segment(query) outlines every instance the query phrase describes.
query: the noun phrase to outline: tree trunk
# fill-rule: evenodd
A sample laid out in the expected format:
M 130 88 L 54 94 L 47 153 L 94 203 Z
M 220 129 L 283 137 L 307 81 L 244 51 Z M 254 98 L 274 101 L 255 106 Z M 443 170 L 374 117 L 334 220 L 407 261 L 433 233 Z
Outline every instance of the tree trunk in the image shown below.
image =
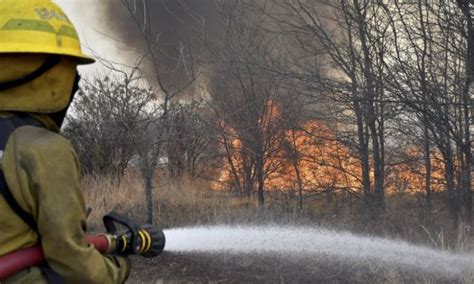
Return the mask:
M 378 209 L 383 209 L 384 199 L 384 167 L 383 162 L 381 158 L 380 151 L 380 146 L 377 133 L 376 127 L 373 121 L 371 127 L 372 146 L 374 169 L 374 182 L 375 200 L 375 204 Z
M 153 174 L 151 173 L 147 173 L 144 178 L 145 179 L 145 183 L 146 203 L 146 220 L 147 224 L 153 224 L 154 219 L 153 200 Z
M 470 6 L 472 1 L 465 2 L 463 7 L 462 2 L 458 4 L 460 5 L 467 23 L 467 56 L 465 65 L 466 73 L 466 80 L 462 95 L 463 109 L 464 131 L 463 144 L 461 149 L 464 157 L 464 162 L 461 170 L 462 202 L 462 215 L 467 221 L 471 221 L 472 211 L 472 182 L 471 171 L 473 159 L 472 155 L 471 136 L 470 132 L 471 120 L 470 113 L 471 115 L 471 100 L 470 93 L 474 76 L 474 33 L 473 20 L 471 14 L 471 8 Z
M 455 170 L 452 150 L 450 145 L 447 146 L 443 154 L 445 163 L 445 171 L 446 183 L 448 198 L 448 204 L 449 210 L 454 220 L 454 225 L 456 229 L 459 222 L 459 217 L 458 210 L 459 210 L 457 202 L 458 198 L 457 197 L 455 183 Z
M 264 200 L 265 202 L 264 195 L 264 164 L 263 153 L 258 153 L 256 159 L 256 170 L 257 186 L 258 204 L 258 208 L 260 209 L 264 209 Z
M 463 91 L 462 98 L 463 102 L 462 106 L 464 133 L 460 147 L 461 161 L 461 177 L 460 186 L 461 186 L 458 198 L 460 199 L 458 203 L 461 208 L 461 216 L 463 220 L 470 221 L 472 213 L 472 179 L 471 175 L 472 161 L 472 154 L 470 127 L 470 101 L 469 92 L 470 80 L 466 79 L 466 84 Z
M 298 147 L 296 140 L 295 131 L 292 131 L 292 151 L 293 149 L 292 158 L 293 166 L 297 180 L 298 189 L 299 201 L 299 209 L 301 213 L 303 210 L 304 205 L 303 188 L 303 183 L 299 164 L 300 156 L 299 158 Z
M 376 208 L 372 209 L 379 209 L 383 208 L 384 190 L 384 174 L 383 163 L 380 152 L 381 148 L 378 137 L 378 130 L 376 122 L 375 101 L 376 95 L 374 74 L 373 73 L 373 61 L 374 59 L 370 52 L 370 40 L 367 35 L 368 31 L 365 16 L 365 9 L 368 8 L 360 4 L 358 0 L 354 0 L 354 4 L 356 12 L 356 18 L 360 43 L 363 54 L 363 73 L 366 86 L 364 86 L 363 95 L 363 107 L 364 105 L 366 123 L 369 129 L 372 142 L 372 148 L 374 172 L 374 181 L 375 203 L 373 204 Z
M 243 154 L 243 184 L 244 194 L 245 196 L 250 198 L 254 190 L 254 186 L 252 174 L 252 164 L 249 158 L 246 154 Z
M 302 212 L 304 208 L 304 202 L 303 191 L 303 187 L 301 175 L 299 167 L 298 162 L 294 162 L 294 167 L 297 179 L 298 186 L 299 202 L 299 210 Z
M 424 156 L 425 172 L 426 170 L 425 177 L 425 191 L 426 207 L 424 217 L 425 215 L 425 220 L 428 224 L 432 224 L 432 203 L 431 180 L 432 173 L 431 156 L 431 151 L 429 131 L 427 125 L 427 116 L 425 112 L 424 117 L 424 124 L 425 122 L 423 140 L 424 138 Z
M 365 139 L 364 130 L 364 125 L 359 101 L 354 101 L 354 108 L 357 121 L 358 144 L 360 160 L 361 167 L 362 173 L 362 183 L 364 195 L 364 199 L 367 206 L 372 207 L 373 205 L 373 200 L 371 189 L 370 170 L 370 166 L 368 144 Z

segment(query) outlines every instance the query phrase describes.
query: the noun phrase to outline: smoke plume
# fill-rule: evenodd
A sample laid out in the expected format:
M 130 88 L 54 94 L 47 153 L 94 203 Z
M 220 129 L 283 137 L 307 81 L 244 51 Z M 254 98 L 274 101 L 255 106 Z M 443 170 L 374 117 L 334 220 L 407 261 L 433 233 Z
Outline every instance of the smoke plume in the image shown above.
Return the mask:
M 192 76 L 188 66 L 191 57 L 198 56 L 202 49 L 198 39 L 202 39 L 203 36 L 212 37 L 218 26 L 218 14 L 213 0 L 121 0 L 103 0 L 101 5 L 105 12 L 105 22 L 108 30 L 113 32 L 114 37 L 143 54 L 148 53 L 147 44 L 145 40 L 147 34 L 149 40 L 148 45 L 153 44 L 155 61 L 148 61 L 146 69 L 155 71 L 153 64 L 159 64 L 163 79 L 171 84 L 183 83 Z

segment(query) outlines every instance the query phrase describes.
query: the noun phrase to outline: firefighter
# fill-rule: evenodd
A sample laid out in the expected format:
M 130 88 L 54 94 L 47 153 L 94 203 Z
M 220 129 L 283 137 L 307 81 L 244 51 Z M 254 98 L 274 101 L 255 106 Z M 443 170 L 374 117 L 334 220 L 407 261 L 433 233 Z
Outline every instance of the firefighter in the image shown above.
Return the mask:
M 79 165 L 77 156 L 71 144 L 58 133 L 73 95 L 77 91 L 79 79 L 76 66 L 93 63 L 94 59 L 82 53 L 78 36 L 73 24 L 60 8 L 50 0 L 0 0 L 0 256 L 40 243 L 44 251 L 46 262 L 43 266 L 30 268 L 19 272 L 2 283 L 123 283 L 129 275 L 130 262 L 124 257 L 103 256 L 86 242 L 86 214 L 84 198 L 79 185 Z

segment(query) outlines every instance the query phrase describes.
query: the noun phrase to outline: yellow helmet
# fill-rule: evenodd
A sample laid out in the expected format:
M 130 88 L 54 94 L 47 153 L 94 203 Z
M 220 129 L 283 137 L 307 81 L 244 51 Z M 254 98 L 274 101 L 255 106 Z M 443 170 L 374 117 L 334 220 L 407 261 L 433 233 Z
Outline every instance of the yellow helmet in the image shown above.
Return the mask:
M 7 53 L 36 53 L 60 55 L 73 57 L 77 60 L 77 64 L 89 64 L 95 62 L 94 59 L 84 54 L 81 49 L 80 42 L 77 32 L 70 20 L 60 7 L 50 0 L 0 0 L 0 54 Z
M 63 110 L 68 106 L 77 72 L 76 65 L 94 63 L 94 59 L 82 53 L 78 36 L 74 27 L 61 8 L 50 0 L 0 0 L 0 111 L 14 111 L 44 113 L 53 113 Z

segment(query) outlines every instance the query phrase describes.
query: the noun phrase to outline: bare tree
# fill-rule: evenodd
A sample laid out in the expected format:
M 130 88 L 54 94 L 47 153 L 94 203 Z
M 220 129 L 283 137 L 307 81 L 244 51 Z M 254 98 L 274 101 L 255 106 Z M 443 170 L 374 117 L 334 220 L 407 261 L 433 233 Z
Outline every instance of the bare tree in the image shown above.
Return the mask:
M 107 76 L 95 78 L 91 81 L 86 81 L 78 93 L 68 116 L 65 132 L 67 136 L 71 138 L 78 152 L 84 172 L 92 174 L 110 174 L 119 179 L 123 176 L 131 158 L 135 153 L 135 148 L 127 133 L 138 127 L 146 112 L 147 106 L 151 102 L 153 95 L 150 90 L 141 84 L 139 79 L 134 71 L 128 72 L 111 72 Z
M 187 9 L 182 2 L 179 2 L 182 8 L 189 12 L 184 14 L 192 20 L 190 26 L 195 28 L 182 35 L 177 42 L 169 43 L 163 43 L 160 39 L 160 34 L 156 32 L 153 22 L 154 15 L 150 13 L 148 0 L 139 1 L 121 0 L 122 4 L 132 17 L 143 37 L 143 48 L 139 52 L 139 58 L 143 58 L 142 72 L 153 75 L 147 77 L 151 85 L 156 85 L 157 89 L 154 93 L 157 101 L 160 105 L 154 117 L 147 120 L 144 128 L 153 132 L 154 137 L 143 136 L 139 153 L 142 176 L 145 184 L 147 211 L 147 222 L 152 223 L 154 219 L 153 204 L 153 178 L 156 173 L 156 168 L 159 163 L 159 159 L 163 156 L 166 143 L 170 140 L 170 131 L 171 125 L 170 110 L 173 103 L 177 103 L 186 94 L 192 93 L 194 85 L 200 73 L 200 69 L 197 65 L 193 45 L 193 37 L 201 34 L 202 19 Z
M 275 158 L 282 147 L 286 128 L 286 109 L 292 109 L 282 99 L 284 92 L 277 80 L 266 72 L 264 67 L 269 65 L 278 51 L 274 39 L 265 34 L 264 23 L 257 12 L 245 3 L 238 1 L 219 1 L 219 8 L 225 27 L 225 32 L 220 42 L 211 45 L 212 54 L 211 79 L 210 95 L 220 123 L 221 128 L 222 142 L 233 183 L 240 191 L 249 196 L 255 192 L 257 194 L 259 207 L 263 209 L 265 198 L 265 182 L 270 174 L 276 170 L 281 162 Z
M 214 132 L 212 131 L 213 127 L 209 125 L 208 120 L 209 112 L 206 105 L 203 101 L 191 101 L 180 104 L 174 104 L 170 111 L 170 135 L 165 148 L 168 161 L 168 170 L 173 178 L 179 178 L 184 175 L 193 178 L 210 178 L 211 173 L 217 157 L 218 148 Z
M 424 133 L 424 149 L 426 173 L 425 180 L 425 190 L 428 204 L 431 204 L 431 156 L 434 151 L 430 147 L 430 140 L 434 141 L 437 149 L 443 156 L 446 189 L 448 198 L 448 206 L 457 225 L 459 218 L 470 218 L 471 196 L 471 168 L 472 160 L 470 135 L 471 103 L 469 91 L 471 81 L 469 68 L 469 43 L 468 39 L 470 18 L 466 18 L 465 7 L 459 2 L 444 1 L 437 3 L 422 0 L 411 3 L 396 1 L 391 5 L 385 6 L 386 13 L 389 15 L 393 31 L 394 47 L 390 54 L 389 81 L 393 88 L 393 92 L 401 103 L 411 109 L 413 114 L 417 116 Z
M 297 47 L 295 57 L 319 63 L 318 70 L 313 69 L 313 64 L 299 65 L 293 76 L 302 82 L 307 91 L 302 91 L 317 101 L 334 101 L 335 111 L 332 117 L 347 125 L 354 125 L 354 133 L 349 126 L 340 134 L 341 140 L 358 152 L 361 169 L 361 185 L 368 208 L 378 210 L 384 207 L 384 184 L 386 173 L 385 151 L 388 120 L 393 117 L 393 106 L 385 102 L 387 96 L 384 76 L 385 72 L 384 60 L 388 42 L 386 17 L 380 12 L 381 8 L 366 1 L 282 1 L 276 1 L 281 12 L 274 17 L 282 31 L 292 37 L 294 43 Z

